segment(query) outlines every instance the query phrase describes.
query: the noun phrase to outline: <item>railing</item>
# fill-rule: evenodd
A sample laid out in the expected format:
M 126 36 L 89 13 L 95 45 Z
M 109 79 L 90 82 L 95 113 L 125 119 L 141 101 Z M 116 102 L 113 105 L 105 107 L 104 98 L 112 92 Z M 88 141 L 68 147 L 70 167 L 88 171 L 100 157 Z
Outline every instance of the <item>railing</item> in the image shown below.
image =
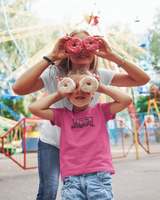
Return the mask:
M 32 169 L 37 168 L 38 164 L 37 159 L 37 145 L 39 137 L 40 131 L 45 120 L 39 119 L 25 118 L 20 121 L 4 135 L 0 137 L 0 151 L 17 164 L 24 169 Z M 160 133 L 158 142 L 155 138 L 155 133 L 153 129 L 152 130 L 147 127 L 147 122 L 144 120 L 140 126 L 140 120 L 137 119 L 129 120 L 130 124 L 124 122 L 120 120 L 112 120 L 114 127 L 110 128 L 107 124 L 110 138 L 111 149 L 112 157 L 113 159 L 122 158 L 126 157 L 131 151 L 136 152 L 137 158 L 138 160 L 139 156 L 139 151 L 143 150 L 150 154 L 160 154 Z M 154 122 L 154 127 L 160 125 L 160 121 Z M 135 144 L 135 148 L 133 147 Z
M 142 129 L 139 129 L 137 133 L 138 133 L 138 142 L 143 149 L 149 154 L 158 154 L 160 153 L 160 134 L 159 132 L 159 136 L 155 135 L 157 134 L 155 130 L 154 129 L 160 125 L 160 122 L 158 121 L 154 122 L 154 123 L 153 127 L 149 128 L 147 127 L 147 123 L 145 120 L 142 125 L 144 125 L 140 128 Z M 144 128 L 144 132 L 143 130 Z M 159 138 L 157 138 L 158 136 Z
M 154 128 L 159 126 L 160 125 L 159 121 L 154 122 L 154 123 L 153 127 L 149 128 L 146 126 L 148 125 L 146 121 L 143 121 L 143 122 L 139 127 L 137 131 L 137 125 L 141 121 L 133 119 L 135 120 L 131 120 L 131 126 L 128 126 L 127 124 L 120 120 L 113 120 L 114 126 L 111 130 L 108 126 L 110 136 L 110 140 L 112 156 L 113 159 L 126 157 L 131 150 L 134 145 L 135 145 L 135 147 L 132 152 L 136 152 L 137 157 L 139 160 L 139 151 L 145 150 L 148 154 L 160 154 L 160 132 L 158 137 L 156 134 Z M 118 128 L 117 124 L 121 124 Z M 111 132 L 112 132 L 112 136 L 111 137 Z M 136 140 L 137 137 L 137 142 Z
M 40 130 L 45 120 L 39 119 L 25 118 L 20 121 L 4 135 L 0 137 L 0 151 L 17 164 L 22 168 L 25 169 L 32 169 L 37 168 L 38 164 L 37 163 L 37 144 L 39 136 Z

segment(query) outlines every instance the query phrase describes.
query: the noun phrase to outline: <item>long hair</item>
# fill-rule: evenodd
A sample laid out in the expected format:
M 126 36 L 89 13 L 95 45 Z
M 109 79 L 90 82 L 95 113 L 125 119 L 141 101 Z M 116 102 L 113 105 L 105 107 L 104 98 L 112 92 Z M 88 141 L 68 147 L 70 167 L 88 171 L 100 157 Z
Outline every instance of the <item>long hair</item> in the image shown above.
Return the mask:
M 68 56 L 67 58 L 66 58 L 62 60 L 56 61 L 55 64 L 59 69 L 63 71 L 67 74 L 71 69 L 72 71 L 72 64 L 70 59 L 69 58 Z M 92 63 L 90 65 L 90 71 L 96 74 L 97 72 L 97 70 L 99 66 L 99 60 L 98 56 L 94 55 L 94 57 Z M 84 33 L 89 36 L 90 35 L 86 30 L 82 29 L 73 29 L 68 35 L 69 37 L 73 37 L 75 34 L 80 33 Z

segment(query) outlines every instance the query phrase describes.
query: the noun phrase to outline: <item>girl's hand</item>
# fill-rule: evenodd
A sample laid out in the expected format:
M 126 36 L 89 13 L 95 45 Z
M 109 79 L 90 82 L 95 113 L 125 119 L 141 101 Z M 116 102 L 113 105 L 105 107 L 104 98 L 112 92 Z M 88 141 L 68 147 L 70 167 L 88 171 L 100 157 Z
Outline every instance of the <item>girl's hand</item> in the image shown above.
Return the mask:
M 68 93 L 62 94 L 60 90 L 59 89 L 58 87 L 57 89 L 57 93 L 64 98 L 65 97 L 69 94 Z M 64 80 L 62 79 L 64 78 L 60 78 L 59 80 L 58 76 L 56 76 L 57 84 L 58 85 L 60 81 Z
M 58 61 L 56 60 L 61 60 L 66 58 L 70 56 L 72 54 L 70 54 L 65 51 L 67 41 L 72 37 L 65 36 L 65 37 L 60 38 L 56 43 L 51 53 L 51 55 L 54 59 L 54 60 Z
M 92 36 L 99 40 L 99 45 L 100 45 L 98 50 L 97 51 L 93 51 L 94 54 L 102 58 L 104 58 L 110 60 L 110 58 L 113 54 L 114 52 L 111 47 L 108 41 L 104 40 L 102 36 L 101 36 L 95 35 L 97 36 Z
M 95 76 L 93 77 L 97 79 L 99 83 L 99 88 L 98 86 L 97 92 L 99 92 L 101 88 L 102 84 L 98 75 L 94 74 L 93 76 Z

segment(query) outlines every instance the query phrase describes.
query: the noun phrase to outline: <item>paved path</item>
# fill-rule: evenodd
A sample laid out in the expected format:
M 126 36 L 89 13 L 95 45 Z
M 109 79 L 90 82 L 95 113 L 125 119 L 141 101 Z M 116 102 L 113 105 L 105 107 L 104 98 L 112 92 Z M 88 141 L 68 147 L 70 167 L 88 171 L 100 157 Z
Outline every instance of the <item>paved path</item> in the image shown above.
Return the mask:
M 118 159 L 114 159 L 113 162 L 115 169 L 116 173 L 113 177 L 113 188 L 115 195 L 115 200 L 160 200 L 160 154 L 155 155 L 149 155 L 145 152 L 140 152 L 140 158 L 138 161 L 134 152 L 131 152 L 126 158 Z M 38 184 L 38 169 L 30 170 L 23 170 L 11 160 L 0 153 L 0 200 L 29 200 L 27 199 L 35 200 L 37 192 Z M 57 196 L 57 200 L 60 200 L 60 188 Z

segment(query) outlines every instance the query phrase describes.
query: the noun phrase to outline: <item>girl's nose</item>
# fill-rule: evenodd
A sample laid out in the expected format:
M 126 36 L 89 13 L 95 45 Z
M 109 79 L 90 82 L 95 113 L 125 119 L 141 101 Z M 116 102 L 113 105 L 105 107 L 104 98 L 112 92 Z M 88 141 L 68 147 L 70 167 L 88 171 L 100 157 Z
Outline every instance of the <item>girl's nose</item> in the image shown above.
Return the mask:
M 80 87 L 79 85 L 77 88 L 78 89 L 76 89 L 78 93 L 82 93 L 83 92 Z
M 84 47 L 84 45 L 81 51 L 83 53 L 86 51 Z

